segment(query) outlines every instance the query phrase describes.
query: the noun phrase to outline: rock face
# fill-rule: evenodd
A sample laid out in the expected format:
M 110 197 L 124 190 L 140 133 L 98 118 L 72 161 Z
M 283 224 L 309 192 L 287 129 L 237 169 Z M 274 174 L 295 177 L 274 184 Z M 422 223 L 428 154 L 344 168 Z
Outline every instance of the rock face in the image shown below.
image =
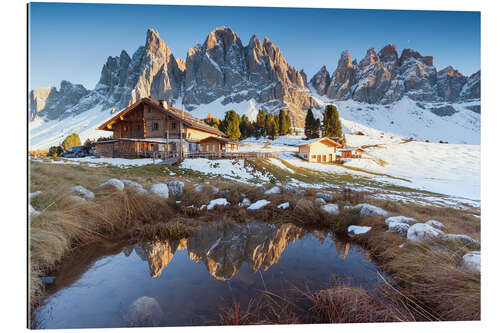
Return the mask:
M 433 63 L 433 56 L 423 56 L 417 51 L 410 49 L 404 49 L 399 57 L 395 45 L 389 44 L 378 52 L 373 48 L 368 49 L 363 59 L 357 64 L 355 60 L 351 62 L 351 56 L 348 50 L 342 52 L 335 71 L 330 78 L 324 66 L 311 78 L 310 84 L 319 95 L 324 95 L 332 99 L 341 100 L 351 99 L 362 102 L 371 103 L 389 104 L 407 96 L 415 101 L 438 102 L 451 102 L 475 100 L 480 98 L 480 71 L 466 78 L 450 65 L 437 73 Z
M 310 92 L 307 86 L 306 73 L 288 65 L 279 48 L 266 37 L 262 43 L 256 35 L 251 37 L 248 45 L 244 46 L 238 36 L 229 27 L 219 27 L 212 31 L 207 37 L 203 45 L 197 45 L 188 50 L 185 73 L 185 89 L 183 101 L 187 109 L 191 110 L 200 105 L 210 103 L 222 97 L 222 104 L 237 103 L 252 99 L 271 110 L 277 110 L 281 108 L 287 108 L 295 119 L 304 120 L 304 109 L 317 106 L 316 101 L 310 97 Z
M 44 88 L 39 88 L 35 89 L 30 92 L 28 100 L 29 120 L 31 121 L 40 117 L 44 117 L 50 120 L 56 119 L 67 116 L 70 114 L 77 114 L 87 110 L 83 109 L 79 109 L 80 112 L 75 112 L 66 114 L 66 112 L 76 105 L 82 97 L 86 96 L 90 92 L 80 84 L 72 84 L 71 82 L 63 80 L 61 82 L 59 91 L 56 87 Z

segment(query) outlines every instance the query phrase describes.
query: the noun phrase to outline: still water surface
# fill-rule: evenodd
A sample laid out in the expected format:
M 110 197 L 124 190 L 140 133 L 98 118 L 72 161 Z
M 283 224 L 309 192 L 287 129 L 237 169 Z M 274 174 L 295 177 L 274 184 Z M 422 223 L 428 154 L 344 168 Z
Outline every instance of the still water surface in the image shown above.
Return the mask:
M 35 314 L 41 328 L 79 328 L 132 326 L 137 324 L 166 326 L 193 325 L 217 325 L 219 307 L 229 305 L 235 298 L 243 307 L 263 289 L 282 295 L 291 295 L 290 287 L 317 289 L 326 288 L 336 279 L 369 289 L 379 282 L 376 264 L 357 246 L 337 240 L 330 233 L 318 231 L 307 231 L 292 225 L 276 225 L 254 222 L 234 225 L 208 224 L 199 230 L 191 237 L 178 241 L 153 242 L 128 245 L 115 244 L 106 248 L 94 247 L 83 250 L 68 260 L 56 276 L 50 295 Z

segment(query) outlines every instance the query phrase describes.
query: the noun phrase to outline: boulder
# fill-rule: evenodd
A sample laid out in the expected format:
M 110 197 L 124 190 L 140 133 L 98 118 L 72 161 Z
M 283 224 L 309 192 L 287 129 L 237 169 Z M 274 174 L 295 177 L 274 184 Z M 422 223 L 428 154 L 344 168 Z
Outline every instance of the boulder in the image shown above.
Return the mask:
M 29 216 L 35 216 L 40 214 L 40 212 L 35 209 L 31 204 L 28 204 L 29 214 Z
M 265 191 L 264 194 L 268 195 L 273 194 L 277 194 L 281 193 L 281 191 L 280 187 L 276 186 L 273 187 Z
M 442 231 L 427 224 L 421 223 L 417 223 L 411 226 L 410 226 L 407 232 L 407 239 L 414 242 L 418 242 L 426 240 L 433 238 L 446 238 L 446 235 Z
M 39 195 L 40 193 L 41 195 L 41 191 L 36 191 L 28 194 L 28 199 L 30 200 L 35 197 Z
M 71 189 L 71 192 L 76 194 L 79 196 L 89 200 L 93 200 L 95 197 L 94 193 L 90 191 L 84 187 L 79 185 L 75 186 L 74 185 Z
M 289 202 L 285 202 L 280 204 L 276 207 L 278 208 L 283 209 L 288 209 L 290 206 Z
M 76 203 L 84 203 L 88 201 L 83 197 L 76 195 L 71 195 L 68 197 Z
M 368 226 L 364 226 L 350 225 L 347 230 L 349 235 L 356 235 L 363 234 L 371 230 L 372 227 Z
M 368 204 L 364 203 L 354 206 L 353 209 L 361 210 L 360 211 L 360 217 L 364 218 L 368 217 L 377 216 L 387 216 L 388 213 L 384 210 L 378 207 Z
M 135 190 L 136 190 L 137 193 L 142 194 L 147 194 L 147 190 L 144 189 L 142 185 L 134 181 L 128 180 L 121 180 L 126 187 L 129 187 Z
M 251 205 L 251 201 L 247 198 L 244 198 L 239 204 L 239 206 L 243 207 L 245 206 L 249 206 Z
M 332 201 L 333 199 L 332 195 L 328 193 L 322 192 L 316 192 L 315 196 L 318 198 L 321 198 L 325 200 L 326 201 Z
M 295 189 L 289 185 L 284 185 L 283 188 L 283 193 L 287 193 L 286 194 L 290 193 L 294 193 L 295 191 Z
M 409 228 L 410 228 L 410 225 L 406 223 L 400 222 L 391 222 L 389 223 L 388 224 L 388 228 L 387 232 L 396 233 L 401 235 L 402 236 L 406 236 Z
M 207 210 L 211 210 L 215 208 L 217 206 L 225 206 L 230 204 L 227 200 L 226 198 L 216 198 L 218 199 L 211 200 L 209 204 L 206 206 Z
M 424 223 L 432 227 L 440 229 L 441 228 L 444 226 L 441 222 L 434 220 L 430 220 Z
M 479 244 L 479 242 L 469 236 L 461 234 L 448 234 L 446 235 L 448 239 L 452 239 L 466 244 Z
M 475 272 L 480 273 L 481 265 L 480 255 L 480 251 L 471 251 L 466 254 L 462 257 L 463 261 L 462 266 L 466 269 L 472 272 Z
M 160 305 L 155 298 L 148 297 L 146 296 L 142 296 L 134 301 L 129 307 L 128 311 L 126 315 L 125 320 L 130 326 L 159 326 L 161 322 L 164 315 L 162 309 Z
M 168 187 L 171 195 L 174 196 L 178 196 L 182 194 L 183 192 L 184 187 L 184 183 L 180 181 L 171 181 L 167 183 L 167 185 Z
M 417 220 L 413 218 L 409 217 L 401 216 L 392 216 L 394 217 L 389 217 L 385 220 L 386 224 L 390 225 L 390 224 L 395 222 L 399 223 L 412 224 L 417 222 Z
M 326 203 L 326 201 L 322 198 L 316 198 L 314 202 L 319 205 L 325 205 Z
M 322 206 L 321 205 L 321 210 L 329 214 L 335 215 L 339 214 L 339 208 L 337 204 L 326 204 Z
M 264 200 L 259 200 L 252 204 L 248 207 L 248 210 L 257 210 L 269 204 L 270 202 L 270 201 L 263 199 Z
M 215 186 L 208 184 L 205 185 L 197 185 L 194 190 L 195 192 L 200 193 L 204 191 L 205 190 L 209 190 L 214 194 L 218 193 L 220 189 Z
M 169 196 L 169 189 L 167 185 L 168 184 L 160 183 L 159 184 L 155 184 L 151 186 L 150 191 L 152 193 L 159 196 L 164 198 L 168 198 Z
M 104 183 L 99 186 L 100 188 L 104 188 L 108 187 L 109 188 L 113 188 L 120 191 L 124 189 L 124 184 L 121 180 L 113 178 Z

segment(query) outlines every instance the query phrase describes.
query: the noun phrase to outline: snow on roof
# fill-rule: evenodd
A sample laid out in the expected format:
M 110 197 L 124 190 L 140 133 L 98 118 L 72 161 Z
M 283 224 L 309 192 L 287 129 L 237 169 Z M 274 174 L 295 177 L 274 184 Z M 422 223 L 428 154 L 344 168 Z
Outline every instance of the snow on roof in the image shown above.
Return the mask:
M 364 151 L 362 148 L 358 147 L 350 147 L 346 148 L 339 148 L 338 151 Z

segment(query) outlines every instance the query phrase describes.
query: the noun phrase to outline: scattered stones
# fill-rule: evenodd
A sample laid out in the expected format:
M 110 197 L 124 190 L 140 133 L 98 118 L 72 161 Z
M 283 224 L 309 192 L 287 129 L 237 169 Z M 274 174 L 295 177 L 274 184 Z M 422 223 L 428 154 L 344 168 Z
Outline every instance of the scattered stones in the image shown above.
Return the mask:
M 389 232 L 399 234 L 402 236 L 406 236 L 409 228 L 410 226 L 409 224 L 401 222 L 391 222 L 387 225 L 389 225 L 387 232 Z
M 339 208 L 337 204 L 326 204 L 322 206 L 321 205 L 321 210 L 329 214 L 335 215 L 339 214 Z
M 283 193 L 294 193 L 295 191 L 295 189 L 289 185 L 284 185 L 283 188 Z
M 215 206 L 225 206 L 230 204 L 227 200 L 226 198 L 216 198 L 218 199 L 211 200 L 209 204 L 206 206 L 207 210 L 211 210 L 215 208 Z
M 452 239 L 466 244 L 479 244 L 479 242 L 469 236 L 461 234 L 447 234 L 448 239 Z
M 435 228 L 430 225 L 422 223 L 417 223 L 411 226 L 410 226 L 407 232 L 407 239 L 411 241 L 416 242 L 427 240 L 435 237 L 442 238 L 446 238 L 446 235 L 440 230 Z
M 442 228 L 444 226 L 441 222 L 434 220 L 430 220 L 424 223 L 432 227 L 437 228 Z
M 147 194 L 147 190 L 144 189 L 142 185 L 134 181 L 128 180 L 121 180 L 125 186 L 135 189 L 139 194 Z
M 74 186 L 71 188 L 71 192 L 76 194 L 79 195 L 79 196 L 89 200 L 93 200 L 95 197 L 94 193 L 91 191 L 80 185 L 76 185 L 78 186 Z
M 386 224 L 390 225 L 392 223 L 401 223 L 410 224 L 415 223 L 418 221 L 415 219 L 410 217 L 400 216 L 392 216 L 394 217 L 389 217 L 385 220 Z
M 326 201 L 322 198 L 316 198 L 314 202 L 319 205 L 325 205 L 326 203 Z
M 182 194 L 183 192 L 184 187 L 184 183 L 180 181 L 171 181 L 167 183 L 167 185 L 168 187 L 171 195 L 174 196 L 178 196 Z
M 350 225 L 348 228 L 348 234 L 352 235 L 356 235 L 363 234 L 371 230 L 373 228 L 369 226 L 364 226 Z
M 251 210 L 256 210 L 261 208 L 269 204 L 270 202 L 270 201 L 263 199 L 261 200 L 259 200 L 252 204 L 246 209 Z
M 28 199 L 30 200 L 35 197 L 41 194 L 42 193 L 39 189 L 39 191 L 36 191 L 28 194 Z
M 71 195 L 69 198 L 74 201 L 78 203 L 84 203 L 88 201 L 84 198 L 80 196 L 76 195 Z
M 167 185 L 168 184 L 160 183 L 159 184 L 155 184 L 151 186 L 150 191 L 152 193 L 159 196 L 164 198 L 168 198 L 169 196 L 169 189 Z
M 277 194 L 281 193 L 281 191 L 280 187 L 276 186 L 273 187 L 265 191 L 264 194 L 268 195 L 273 194 Z
M 200 193 L 207 189 L 209 190 L 214 194 L 218 193 L 220 189 L 215 186 L 208 184 L 204 184 L 206 185 L 197 185 L 194 190 L 195 192 Z
M 251 205 L 251 201 L 247 198 L 244 198 L 239 204 L 240 207 L 250 206 Z
M 328 193 L 322 192 L 316 192 L 315 196 L 319 198 L 321 198 L 327 201 L 332 201 L 333 199 L 332 195 Z
M 364 203 L 356 205 L 352 208 L 355 209 L 359 209 L 360 211 L 360 217 L 364 218 L 367 217 L 378 216 L 380 215 L 385 217 L 389 214 L 384 210 L 378 207 L 368 204 Z
M 111 187 L 117 190 L 121 190 L 120 191 L 124 189 L 124 184 L 121 180 L 113 178 L 111 179 L 110 179 L 106 182 L 102 184 L 99 186 L 100 188 L 107 187 Z
M 40 214 L 40 212 L 35 209 L 31 204 L 28 204 L 29 214 L 29 216 L 35 216 Z
M 128 324 L 132 326 L 159 326 L 164 315 L 160 305 L 155 299 L 147 296 L 142 296 L 134 301 L 130 306 L 127 314 L 125 319 Z
M 278 205 L 277 207 L 281 209 L 288 209 L 290 206 L 289 202 L 285 202 L 283 203 Z
M 304 198 L 301 198 L 296 204 L 294 208 L 294 210 L 295 210 L 300 213 L 307 213 L 310 209 L 314 209 L 314 205 L 313 202 L 308 199 Z
M 468 270 L 474 272 L 480 273 L 481 260 L 480 259 L 480 251 L 471 251 L 466 254 L 462 257 L 463 261 L 463 267 Z

